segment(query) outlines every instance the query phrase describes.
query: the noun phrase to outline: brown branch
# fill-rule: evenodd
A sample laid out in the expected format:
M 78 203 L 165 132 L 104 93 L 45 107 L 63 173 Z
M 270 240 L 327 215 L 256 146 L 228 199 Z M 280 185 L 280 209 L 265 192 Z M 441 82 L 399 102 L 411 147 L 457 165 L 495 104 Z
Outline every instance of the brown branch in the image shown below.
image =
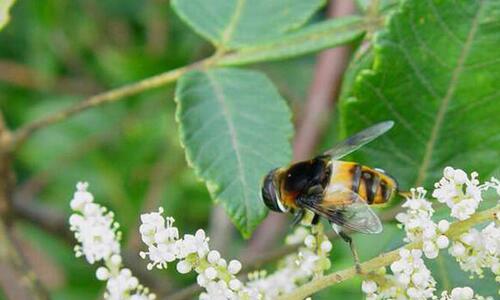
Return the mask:
M 34 274 L 26 264 L 20 252 L 11 235 L 9 226 L 11 223 L 11 203 L 12 189 L 15 184 L 15 178 L 12 167 L 12 154 L 10 146 L 11 140 L 11 134 L 5 122 L 2 112 L 0 110 L 0 285 L 8 299 L 18 299 L 22 300 L 35 299 L 48 299 L 48 294 L 39 283 Z
M 26 265 L 17 247 L 14 243 L 9 231 L 2 220 L 0 220 L 0 285 L 8 299 L 15 300 L 40 300 L 49 299 L 47 292 L 43 289 L 34 275 L 34 274 Z
M 349 47 L 344 46 L 326 50 L 318 54 L 315 69 L 314 76 L 303 112 L 300 118 L 298 127 L 294 142 L 294 161 L 306 159 L 312 156 L 321 135 L 331 115 L 331 111 L 337 96 L 342 76 L 347 66 L 351 51 Z M 249 245 L 243 252 L 243 256 L 247 257 L 257 256 L 272 245 L 282 233 L 289 219 L 286 215 L 274 213 L 270 213 L 268 217 L 264 220 L 256 231 Z M 356 10 L 353 1 L 334 1 L 332 0 L 329 5 L 328 16 L 334 18 L 350 15 Z
M 9 222 L 9 218 L 10 200 L 11 190 L 14 183 L 14 176 L 12 170 L 11 146 L 12 136 L 8 128 L 6 123 L 2 112 L 0 110 L 0 217 Z
M 64 120 L 74 115 L 82 112 L 88 109 L 105 104 L 115 102 L 154 88 L 160 87 L 176 80 L 181 76 L 190 70 L 205 66 L 212 60 L 208 59 L 191 65 L 173 70 L 154 76 L 142 80 L 134 83 L 93 96 L 79 103 L 57 112 L 27 124 L 16 130 L 13 135 L 12 148 L 17 148 L 32 134 L 40 129 L 50 125 Z

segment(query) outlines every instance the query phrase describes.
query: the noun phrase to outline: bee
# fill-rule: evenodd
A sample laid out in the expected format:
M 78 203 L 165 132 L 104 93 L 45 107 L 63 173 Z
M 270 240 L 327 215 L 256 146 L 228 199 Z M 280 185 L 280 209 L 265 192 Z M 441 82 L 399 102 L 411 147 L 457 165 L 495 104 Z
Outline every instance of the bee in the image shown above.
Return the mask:
M 361 273 L 358 255 L 351 237 L 347 234 L 349 230 L 369 234 L 379 234 L 383 228 L 380 220 L 370 206 L 389 202 L 397 193 L 398 185 L 395 179 L 380 169 L 368 167 L 357 163 L 339 160 L 385 133 L 394 126 L 392 121 L 385 121 L 363 130 L 341 142 L 325 153 L 314 158 L 271 170 L 264 178 L 261 190 L 262 199 L 267 207 L 275 212 L 295 214 L 294 224 L 300 222 L 306 215 L 310 217 L 311 224 L 317 224 L 321 216 L 328 220 L 337 234 L 349 245 L 354 258 L 357 272 Z

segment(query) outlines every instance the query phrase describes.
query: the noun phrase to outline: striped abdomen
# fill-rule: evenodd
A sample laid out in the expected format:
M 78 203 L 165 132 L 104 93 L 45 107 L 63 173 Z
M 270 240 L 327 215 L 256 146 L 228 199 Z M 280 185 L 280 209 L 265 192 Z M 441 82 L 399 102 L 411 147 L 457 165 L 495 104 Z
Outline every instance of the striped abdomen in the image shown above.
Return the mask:
M 357 193 L 369 204 L 383 204 L 389 201 L 394 195 L 397 188 L 397 182 L 391 177 L 380 170 L 373 169 L 354 162 L 332 161 L 332 173 L 330 179 L 330 184 L 341 184 L 345 187 Z

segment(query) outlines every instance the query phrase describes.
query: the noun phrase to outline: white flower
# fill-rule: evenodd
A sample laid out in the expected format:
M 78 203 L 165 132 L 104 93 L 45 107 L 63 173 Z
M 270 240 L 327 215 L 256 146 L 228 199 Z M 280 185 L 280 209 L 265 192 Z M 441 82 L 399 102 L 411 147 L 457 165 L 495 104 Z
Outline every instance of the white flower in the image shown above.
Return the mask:
M 304 245 L 305 243 L 306 247 L 311 248 L 311 249 L 315 247 L 315 242 L 316 244 L 315 237 L 312 235 L 307 235 L 304 241 Z
M 330 263 L 328 258 L 331 248 L 331 243 L 324 234 L 313 227 L 311 230 L 316 236 L 309 234 L 307 229 L 299 226 L 294 232 L 285 239 L 288 241 L 293 241 L 293 244 L 301 244 L 306 245 L 299 248 L 298 253 L 290 254 L 283 259 L 280 264 L 281 267 L 273 273 L 268 275 L 264 273 L 254 273 L 249 275 L 250 280 L 244 289 L 249 299 L 260 299 L 271 300 L 276 298 L 281 295 L 289 293 L 296 289 L 300 283 L 306 282 L 315 276 L 321 276 L 322 272 L 330 268 Z
M 296 230 L 291 234 L 288 235 L 285 239 L 285 243 L 290 245 L 293 244 L 299 244 L 304 242 L 304 240 L 309 233 L 309 231 L 304 227 L 298 226 Z
M 79 243 L 75 248 L 77 257 L 84 255 L 87 261 L 92 264 L 99 261 L 103 262 L 105 266 L 99 267 L 96 271 L 96 276 L 98 280 L 106 281 L 106 291 L 104 295 L 104 299 L 117 300 L 150 300 L 155 298 L 155 295 L 150 293 L 147 289 L 140 285 L 138 279 L 132 275 L 131 271 L 121 266 L 122 260 L 120 252 L 119 238 L 121 234 L 118 230 L 119 225 L 113 220 L 113 213 L 107 212 L 105 208 L 93 202 L 93 195 L 87 191 L 88 183 L 81 182 L 77 184 L 77 189 L 70 204 L 75 213 L 70 216 L 70 229 L 75 232 L 75 237 Z
M 221 256 L 219 252 L 215 250 L 213 250 L 209 252 L 207 256 L 207 260 L 212 264 L 217 264 L 221 258 Z
M 476 210 L 482 200 L 481 192 L 482 188 L 477 180 L 478 174 L 475 172 L 472 173 L 469 179 L 464 171 L 459 169 L 454 169 L 450 167 L 446 167 L 443 172 L 444 176 L 439 182 L 435 184 L 435 189 L 432 195 L 437 198 L 439 202 L 444 203 L 451 209 L 451 216 L 452 216 L 460 220 L 464 220 L 470 217 Z
M 217 270 L 213 267 L 209 267 L 205 269 L 204 273 L 205 277 L 209 280 L 213 280 L 213 279 L 217 278 Z
M 492 296 L 486 298 L 478 295 L 474 295 L 474 292 L 472 288 L 468 287 L 457 287 L 452 290 L 450 294 L 446 291 L 441 294 L 441 296 L 440 300 L 489 300 L 493 300 Z
M 209 238 L 205 236 L 205 231 L 202 229 L 198 229 L 194 236 L 189 234 L 185 235 L 184 238 L 183 248 L 186 254 L 193 253 L 197 253 L 200 258 L 204 257 L 209 252 L 209 248 L 208 244 Z
M 108 269 L 104 267 L 99 267 L 96 271 L 96 278 L 102 281 L 109 279 L 110 275 L 110 273 Z
M 403 248 L 399 251 L 400 259 L 392 263 L 390 267 L 393 273 L 396 284 L 399 288 L 399 292 L 404 294 L 400 296 L 405 296 L 411 299 L 428 299 L 434 297 L 435 285 L 436 283 L 430 272 L 425 265 L 422 259 L 422 251 L 417 249 L 409 250 Z
M 449 222 L 445 220 L 441 220 L 438 224 L 434 223 L 431 218 L 434 212 L 431 203 L 425 199 L 426 191 L 422 188 L 415 189 L 411 189 L 411 195 L 402 206 L 408 209 L 403 213 L 399 213 L 396 218 L 403 226 L 406 232 L 405 242 L 423 241 L 423 247 L 422 249 L 426 257 L 432 259 L 437 257 L 440 249 L 448 247 L 449 241 L 445 234 L 449 227 Z
M 186 260 L 182 260 L 177 263 L 177 271 L 182 274 L 184 274 L 189 273 L 192 269 L 192 265 L 188 262 Z
M 228 271 L 232 274 L 236 274 L 240 271 L 242 267 L 241 263 L 237 260 L 231 260 L 229 263 L 228 267 Z
M 237 291 L 241 289 L 242 285 L 241 281 L 237 279 L 231 279 L 229 283 L 229 286 L 232 290 Z
M 473 298 L 474 294 L 473 290 L 469 287 L 465 287 L 463 288 L 456 288 L 452 290 L 451 295 L 451 299 L 454 300 L 469 300 Z
M 140 231 L 142 240 L 148 247 L 148 252 L 140 252 L 140 256 L 143 258 L 149 257 L 151 262 L 147 266 L 150 270 L 155 267 L 159 269 L 167 268 L 168 263 L 175 261 L 180 256 L 182 245 L 181 246 L 182 241 L 178 240 L 179 236 L 178 229 L 174 225 L 175 220 L 171 217 L 163 218 L 163 208 L 160 207 L 157 212 L 142 214 L 141 217 L 142 224 L 140 226 Z
M 367 281 L 363 281 L 362 284 L 362 291 L 367 294 L 374 294 L 377 290 L 377 284 L 373 281 L 369 280 Z
M 216 282 L 214 281 L 209 282 L 206 288 L 206 292 L 201 294 L 199 298 L 201 300 L 219 300 L 234 299 L 238 299 L 234 292 L 230 289 L 224 281 L 221 280 Z
M 247 295 L 242 283 L 234 276 L 241 270 L 241 263 L 236 260 L 232 260 L 229 264 L 223 259 L 218 251 L 214 250 L 210 251 L 209 244 L 209 239 L 201 229 L 197 231 L 194 235 L 186 234 L 180 239 L 178 230 L 174 225 L 175 220 L 171 217 L 163 218 L 163 209 L 161 208 L 156 212 L 141 215 L 141 223 L 140 230 L 142 239 L 148 247 L 148 251 L 144 251 L 140 253 L 141 258 L 149 260 L 148 267 L 150 270 L 154 267 L 161 268 L 167 268 L 168 263 L 178 260 L 176 268 L 179 273 L 185 274 L 193 270 L 198 273 L 197 279 L 197 283 L 207 290 L 200 294 L 200 299 L 240 299 L 242 295 Z
M 76 212 L 70 216 L 69 222 L 71 231 L 75 231 L 75 237 L 80 244 L 75 247 L 76 255 L 79 256 L 84 255 L 86 259 L 90 264 L 107 259 L 113 255 L 120 252 L 119 239 L 117 232 L 118 224 L 114 222 L 112 212 L 106 212 L 106 209 L 97 204 L 93 203 L 93 196 L 87 190 L 89 184 L 81 182 L 77 184 L 77 192 L 75 192 L 73 200 L 71 200 L 71 206 Z
M 107 283 L 107 290 L 106 295 L 107 299 L 116 300 L 120 300 L 124 298 L 128 294 L 130 290 L 135 290 L 139 285 L 137 278 L 133 277 L 131 271 L 125 268 L 126 269 L 121 269 L 117 276 L 114 276 L 109 279 Z
M 500 267 L 499 269 L 500 262 L 499 258 L 500 252 L 500 227 L 496 225 L 496 222 L 492 222 L 480 231 L 474 228 L 463 234 L 455 241 L 449 251 L 452 256 L 454 256 L 459 263 L 462 270 L 478 275 L 479 277 L 483 277 L 483 269 L 488 268 L 497 276 L 497 281 L 500 281 Z

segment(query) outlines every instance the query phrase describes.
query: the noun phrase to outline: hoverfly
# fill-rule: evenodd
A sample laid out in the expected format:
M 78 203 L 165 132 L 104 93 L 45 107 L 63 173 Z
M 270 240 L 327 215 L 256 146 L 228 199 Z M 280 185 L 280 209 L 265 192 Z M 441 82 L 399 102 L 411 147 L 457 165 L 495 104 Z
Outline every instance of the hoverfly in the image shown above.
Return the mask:
M 300 222 L 306 214 L 312 217 L 311 224 L 318 224 L 320 216 L 326 218 L 331 224 L 336 233 L 349 245 L 356 264 L 356 270 L 360 273 L 359 259 L 351 237 L 346 233 L 346 229 L 369 234 L 376 234 L 382 232 L 382 223 L 369 205 L 383 204 L 391 200 L 398 190 L 398 185 L 395 179 L 380 169 L 367 167 L 354 162 L 341 161 L 339 159 L 363 146 L 391 129 L 394 123 L 390 121 L 386 121 L 363 130 L 341 142 L 325 153 L 314 158 L 271 170 L 264 178 L 261 191 L 264 203 L 271 210 L 283 213 L 288 212 L 295 215 L 294 224 Z

